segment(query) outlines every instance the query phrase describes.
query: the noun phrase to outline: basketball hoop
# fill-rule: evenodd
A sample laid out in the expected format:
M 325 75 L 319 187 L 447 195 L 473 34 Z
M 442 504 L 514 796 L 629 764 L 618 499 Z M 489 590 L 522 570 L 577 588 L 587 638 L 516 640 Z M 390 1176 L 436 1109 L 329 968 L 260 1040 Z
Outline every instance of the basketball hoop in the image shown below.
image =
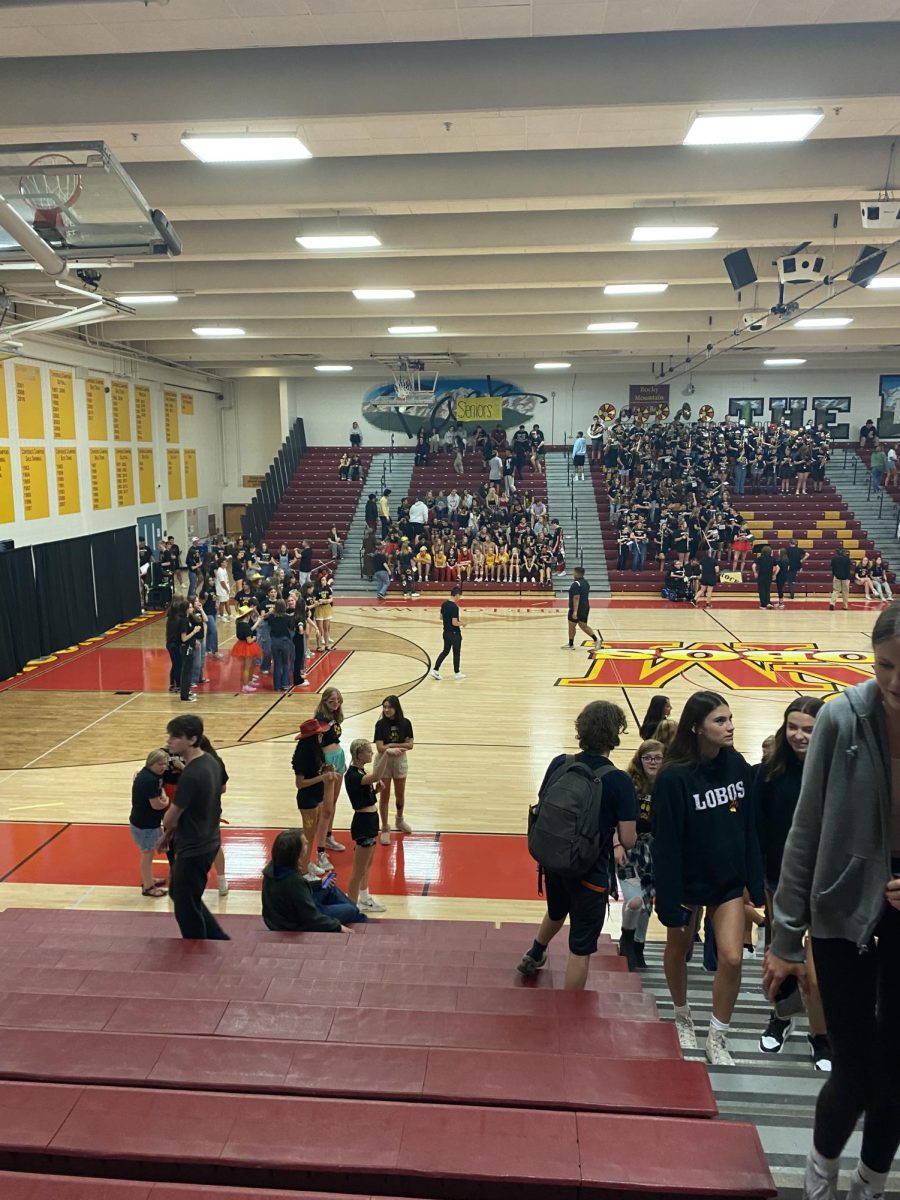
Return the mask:
M 81 196 L 83 185 L 82 177 L 73 160 L 62 154 L 52 153 L 38 156 L 29 164 L 29 168 L 38 168 L 20 177 L 18 187 L 21 198 L 34 212 L 32 224 L 35 231 L 50 244 L 63 245 L 66 241 L 66 228 L 65 215 Z

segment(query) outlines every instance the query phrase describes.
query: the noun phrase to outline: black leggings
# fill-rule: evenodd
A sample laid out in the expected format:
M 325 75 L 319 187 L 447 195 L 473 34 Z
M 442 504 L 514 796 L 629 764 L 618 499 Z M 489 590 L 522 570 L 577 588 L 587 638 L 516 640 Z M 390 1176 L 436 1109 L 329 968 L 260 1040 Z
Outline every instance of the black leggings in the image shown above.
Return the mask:
M 814 1145 L 825 1158 L 838 1158 L 863 1113 L 864 1117 L 861 1159 L 872 1171 L 887 1173 L 900 1144 L 900 1108 L 895 1091 L 900 1072 L 900 911 L 888 908 L 876 930 L 877 943 L 873 942 L 866 953 L 860 954 L 855 944 L 846 940 L 813 938 L 813 952 L 832 1051 L 832 1069 L 817 1100 Z
M 460 670 L 461 643 L 462 637 L 461 633 L 457 628 L 450 632 L 445 632 L 443 636 L 443 650 L 435 662 L 434 669 L 439 670 L 443 662 L 452 651 L 454 671 L 458 674 Z
M 293 675 L 293 683 L 295 686 L 303 682 L 305 677 L 304 673 L 305 665 L 305 635 L 294 630 L 293 639 L 294 652 Z
M 194 640 L 190 642 L 182 643 L 181 650 L 180 691 L 181 700 L 186 701 L 190 695 L 195 649 Z

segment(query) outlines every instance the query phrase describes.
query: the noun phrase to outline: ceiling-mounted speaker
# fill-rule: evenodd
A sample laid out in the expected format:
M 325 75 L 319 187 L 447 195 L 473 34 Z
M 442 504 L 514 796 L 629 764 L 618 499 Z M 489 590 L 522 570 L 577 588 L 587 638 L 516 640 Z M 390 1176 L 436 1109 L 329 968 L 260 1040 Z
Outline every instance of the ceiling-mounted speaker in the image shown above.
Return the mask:
M 757 282 L 758 277 L 753 266 L 748 250 L 741 249 L 725 256 L 723 260 L 725 267 L 734 290 L 739 290 Z
M 864 286 L 878 273 L 886 256 L 886 251 L 870 245 L 864 246 L 848 276 L 849 282 L 855 285 Z

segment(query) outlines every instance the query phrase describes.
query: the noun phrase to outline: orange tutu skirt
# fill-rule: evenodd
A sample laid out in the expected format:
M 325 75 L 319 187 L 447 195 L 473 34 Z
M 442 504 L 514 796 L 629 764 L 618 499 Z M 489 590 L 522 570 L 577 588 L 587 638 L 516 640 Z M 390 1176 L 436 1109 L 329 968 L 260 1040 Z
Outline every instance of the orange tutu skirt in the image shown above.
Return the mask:
M 252 658 L 261 659 L 262 655 L 262 651 L 256 642 L 238 640 L 232 647 L 230 652 L 232 657 L 243 658 Z

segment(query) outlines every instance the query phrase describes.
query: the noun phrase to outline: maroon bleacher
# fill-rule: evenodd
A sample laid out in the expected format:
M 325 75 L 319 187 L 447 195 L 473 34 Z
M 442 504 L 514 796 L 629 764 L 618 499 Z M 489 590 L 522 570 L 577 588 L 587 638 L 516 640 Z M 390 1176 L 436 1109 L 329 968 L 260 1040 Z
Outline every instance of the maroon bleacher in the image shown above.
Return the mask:
M 341 481 L 338 476 L 338 464 L 345 449 L 338 447 L 309 447 L 300 461 L 276 511 L 269 522 L 264 537 L 271 551 L 284 542 L 291 550 L 305 538 L 311 542 L 315 561 L 329 559 L 328 537 L 332 523 L 336 525 L 340 538 L 345 539 L 360 498 L 366 473 L 372 458 L 372 451 L 360 451 L 363 468 L 361 481 Z
M 704 1065 L 683 1060 L 672 1026 L 656 1020 L 655 1005 L 604 937 L 585 993 L 558 991 L 566 946 L 551 946 L 550 965 L 536 980 L 523 980 L 513 968 L 533 929 L 480 923 L 382 921 L 330 936 L 270 934 L 255 917 L 223 917 L 231 942 L 182 942 L 169 914 L 7 910 L 0 918 L 0 1195 L 9 1200 L 198 1200 L 201 1193 L 239 1200 L 281 1199 L 283 1188 L 305 1200 L 398 1196 L 434 1200 L 536 1200 L 550 1188 L 568 1200 L 632 1197 L 763 1197 L 775 1194 L 756 1132 L 750 1125 L 712 1121 L 717 1109 Z

